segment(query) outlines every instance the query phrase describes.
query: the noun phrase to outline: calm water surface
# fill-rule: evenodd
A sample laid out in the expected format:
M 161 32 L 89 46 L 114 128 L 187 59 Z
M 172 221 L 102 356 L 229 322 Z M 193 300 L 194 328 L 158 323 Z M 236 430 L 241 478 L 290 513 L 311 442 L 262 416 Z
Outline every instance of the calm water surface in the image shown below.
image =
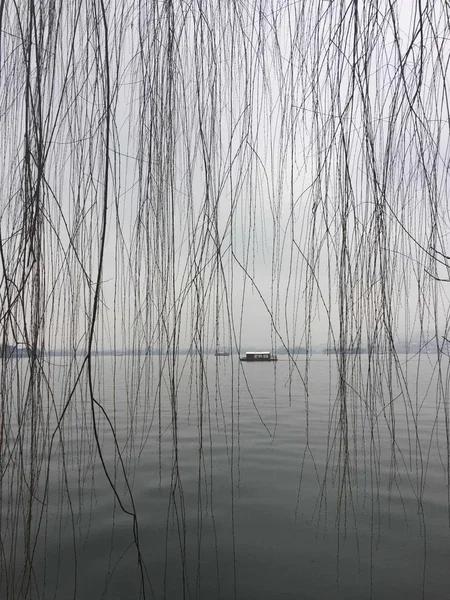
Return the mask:
M 138 520 L 138 534 L 146 581 L 146 597 L 162 598 L 249 599 L 446 598 L 450 587 L 450 561 L 447 462 L 448 450 L 444 408 L 436 391 L 434 361 L 423 360 L 417 379 L 417 359 L 404 366 L 405 380 L 391 389 L 371 383 L 364 396 L 349 392 L 345 411 L 339 398 L 337 371 L 326 356 L 314 356 L 309 365 L 307 396 L 299 375 L 289 363 L 240 365 L 236 357 L 218 358 L 207 356 L 203 371 L 192 370 L 190 361 L 177 371 L 175 396 L 167 369 L 158 387 L 156 356 L 140 370 L 128 368 L 124 359 L 98 358 L 98 399 L 113 421 Z M 139 598 L 141 578 L 133 535 L 133 519 L 119 508 L 119 499 L 127 510 L 133 509 L 110 429 L 101 414 L 98 418 L 103 459 L 118 496 L 114 495 L 94 443 L 88 401 L 81 395 L 76 398 L 65 423 L 63 440 L 55 443 L 50 468 L 50 492 L 34 556 L 36 598 L 50 599 Z M 299 361 L 299 372 L 305 377 L 305 362 Z M 363 381 L 368 367 L 361 361 Z M 175 397 L 176 416 L 170 402 Z M 409 393 L 398 396 L 403 386 Z

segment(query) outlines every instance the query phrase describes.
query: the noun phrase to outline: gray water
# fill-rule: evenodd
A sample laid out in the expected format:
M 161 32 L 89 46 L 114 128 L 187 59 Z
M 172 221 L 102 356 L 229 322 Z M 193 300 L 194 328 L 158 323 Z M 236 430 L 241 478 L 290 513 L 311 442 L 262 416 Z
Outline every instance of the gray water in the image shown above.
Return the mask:
M 203 372 L 188 358 L 180 358 L 175 394 L 166 368 L 159 388 L 157 356 L 133 370 L 124 358 L 97 358 L 98 399 L 113 421 L 135 507 L 147 598 L 253 599 L 296 598 L 446 598 L 450 585 L 447 438 L 444 406 L 437 391 L 435 359 L 416 359 L 402 364 L 405 381 L 397 380 L 394 386 L 364 387 L 369 358 L 361 358 L 361 389 L 367 389 L 366 395 L 347 392 L 347 423 L 344 427 L 336 367 L 327 356 L 312 356 L 307 373 L 304 360 L 298 363 L 298 373 L 287 360 L 272 364 L 240 364 L 236 357 L 206 357 Z M 88 401 L 82 394 L 75 396 L 64 424 L 62 440 L 57 438 L 52 451 L 48 496 L 44 508 L 37 502 L 36 513 L 41 519 L 33 554 L 33 578 L 28 590 L 35 599 L 141 598 L 141 576 L 131 517 L 120 508 L 118 498 L 130 512 L 132 504 L 110 430 L 102 414 L 96 413 L 103 459 L 117 493 L 116 497 L 108 480 L 94 442 Z M 14 564 L 19 577 L 21 571 L 19 539 Z M 170 398 L 176 398 L 176 445 L 174 441 L 174 415 Z M 62 389 L 64 364 L 53 385 Z M 22 598 L 19 586 L 13 592 L 10 584 L 9 598 Z M 308 396 L 300 378 L 308 377 Z

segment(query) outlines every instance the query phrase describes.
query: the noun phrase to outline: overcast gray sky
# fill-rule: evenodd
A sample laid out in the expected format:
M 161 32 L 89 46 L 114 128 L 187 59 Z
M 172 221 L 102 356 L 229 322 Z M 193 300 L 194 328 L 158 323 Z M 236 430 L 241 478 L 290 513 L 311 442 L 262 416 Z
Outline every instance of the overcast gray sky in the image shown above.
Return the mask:
M 423 329 L 446 334 L 447 287 L 430 276 L 446 277 L 446 260 L 435 263 L 432 247 L 448 255 L 448 108 L 446 102 L 448 27 L 443 3 L 426 4 L 421 15 L 415 2 L 364 4 L 358 13 L 353 2 L 288 2 L 183 4 L 137 6 L 117 1 L 107 5 L 104 18 L 97 19 L 89 4 L 78 8 L 61 5 L 58 24 L 48 21 L 41 40 L 31 31 L 30 59 L 25 60 L 20 50 L 27 15 L 6 10 L 2 47 L 1 93 L 2 163 L 1 229 L 8 274 L 16 289 L 28 288 L 15 319 L 22 331 L 34 312 L 36 281 L 46 282 L 41 310 L 45 317 L 46 345 L 84 345 L 92 319 L 104 217 L 106 222 L 97 341 L 100 346 L 191 344 L 269 348 L 285 344 L 327 344 L 331 329 L 336 339 L 374 341 L 391 329 L 400 337 Z M 37 205 L 40 229 L 24 227 Z M 39 246 L 43 258 L 33 261 Z

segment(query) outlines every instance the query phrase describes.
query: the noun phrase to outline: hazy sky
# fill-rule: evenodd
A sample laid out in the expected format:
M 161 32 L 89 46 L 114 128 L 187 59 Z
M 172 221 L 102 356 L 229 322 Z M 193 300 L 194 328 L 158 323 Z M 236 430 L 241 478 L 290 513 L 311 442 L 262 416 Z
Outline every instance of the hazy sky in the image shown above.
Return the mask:
M 266 348 L 285 344 L 327 343 L 330 336 L 352 343 L 380 340 L 389 331 L 401 337 L 421 329 L 446 332 L 447 299 L 444 286 L 429 275 L 446 276 L 446 260 L 436 263 L 433 247 L 448 255 L 448 108 L 446 104 L 448 30 L 443 4 L 428 5 L 425 19 L 413 2 L 367 4 L 356 14 L 354 2 L 319 2 L 306 6 L 296 2 L 191 5 L 150 3 L 142 7 L 117 1 L 107 5 L 104 18 L 98 20 L 90 4 L 62 8 L 57 24 L 44 14 L 41 38 L 23 28 L 27 13 L 5 11 L 1 74 L 2 180 L 1 228 L 4 252 L 4 295 L 22 289 L 23 304 L 14 303 L 15 324 L 24 336 L 33 317 L 45 333 L 45 345 L 85 345 L 92 323 L 96 288 L 101 290 L 95 342 L 101 346 L 238 345 Z M 20 54 L 28 35 L 31 40 L 29 55 Z

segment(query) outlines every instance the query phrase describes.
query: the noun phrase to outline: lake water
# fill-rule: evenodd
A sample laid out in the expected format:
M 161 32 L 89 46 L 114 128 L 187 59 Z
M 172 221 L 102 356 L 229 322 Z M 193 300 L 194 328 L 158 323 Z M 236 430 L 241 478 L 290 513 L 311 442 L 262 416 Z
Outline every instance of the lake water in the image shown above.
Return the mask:
M 49 434 L 36 437 L 41 454 L 32 504 L 33 521 L 27 530 L 29 488 L 30 432 L 24 438 L 20 466 L 12 432 L 8 440 L 10 463 L 4 463 L 2 489 L 2 598 L 83 599 L 161 598 L 248 599 L 384 598 L 439 599 L 447 597 L 450 586 L 450 550 L 448 469 L 449 459 L 446 372 L 439 381 L 435 358 L 400 359 L 401 377 L 394 374 L 389 387 L 389 357 L 384 357 L 376 372 L 367 357 L 348 359 L 352 385 L 347 385 L 344 404 L 335 359 L 315 354 L 308 364 L 301 358 L 296 368 L 287 360 L 271 364 L 240 364 L 237 357 L 204 357 L 204 361 L 180 356 L 175 373 L 166 364 L 159 378 L 159 359 L 96 358 L 96 397 L 114 426 L 115 438 L 103 414 L 95 407 L 101 456 L 96 445 L 89 396 L 79 390 L 71 399 L 60 431 L 55 434 L 48 463 Z M 68 368 L 62 364 L 53 368 L 50 386 L 55 393 L 42 410 L 49 420 L 33 419 L 36 427 L 52 433 L 70 392 Z M 25 546 L 33 568 L 24 586 Z M 307 377 L 308 395 L 302 381 Z

